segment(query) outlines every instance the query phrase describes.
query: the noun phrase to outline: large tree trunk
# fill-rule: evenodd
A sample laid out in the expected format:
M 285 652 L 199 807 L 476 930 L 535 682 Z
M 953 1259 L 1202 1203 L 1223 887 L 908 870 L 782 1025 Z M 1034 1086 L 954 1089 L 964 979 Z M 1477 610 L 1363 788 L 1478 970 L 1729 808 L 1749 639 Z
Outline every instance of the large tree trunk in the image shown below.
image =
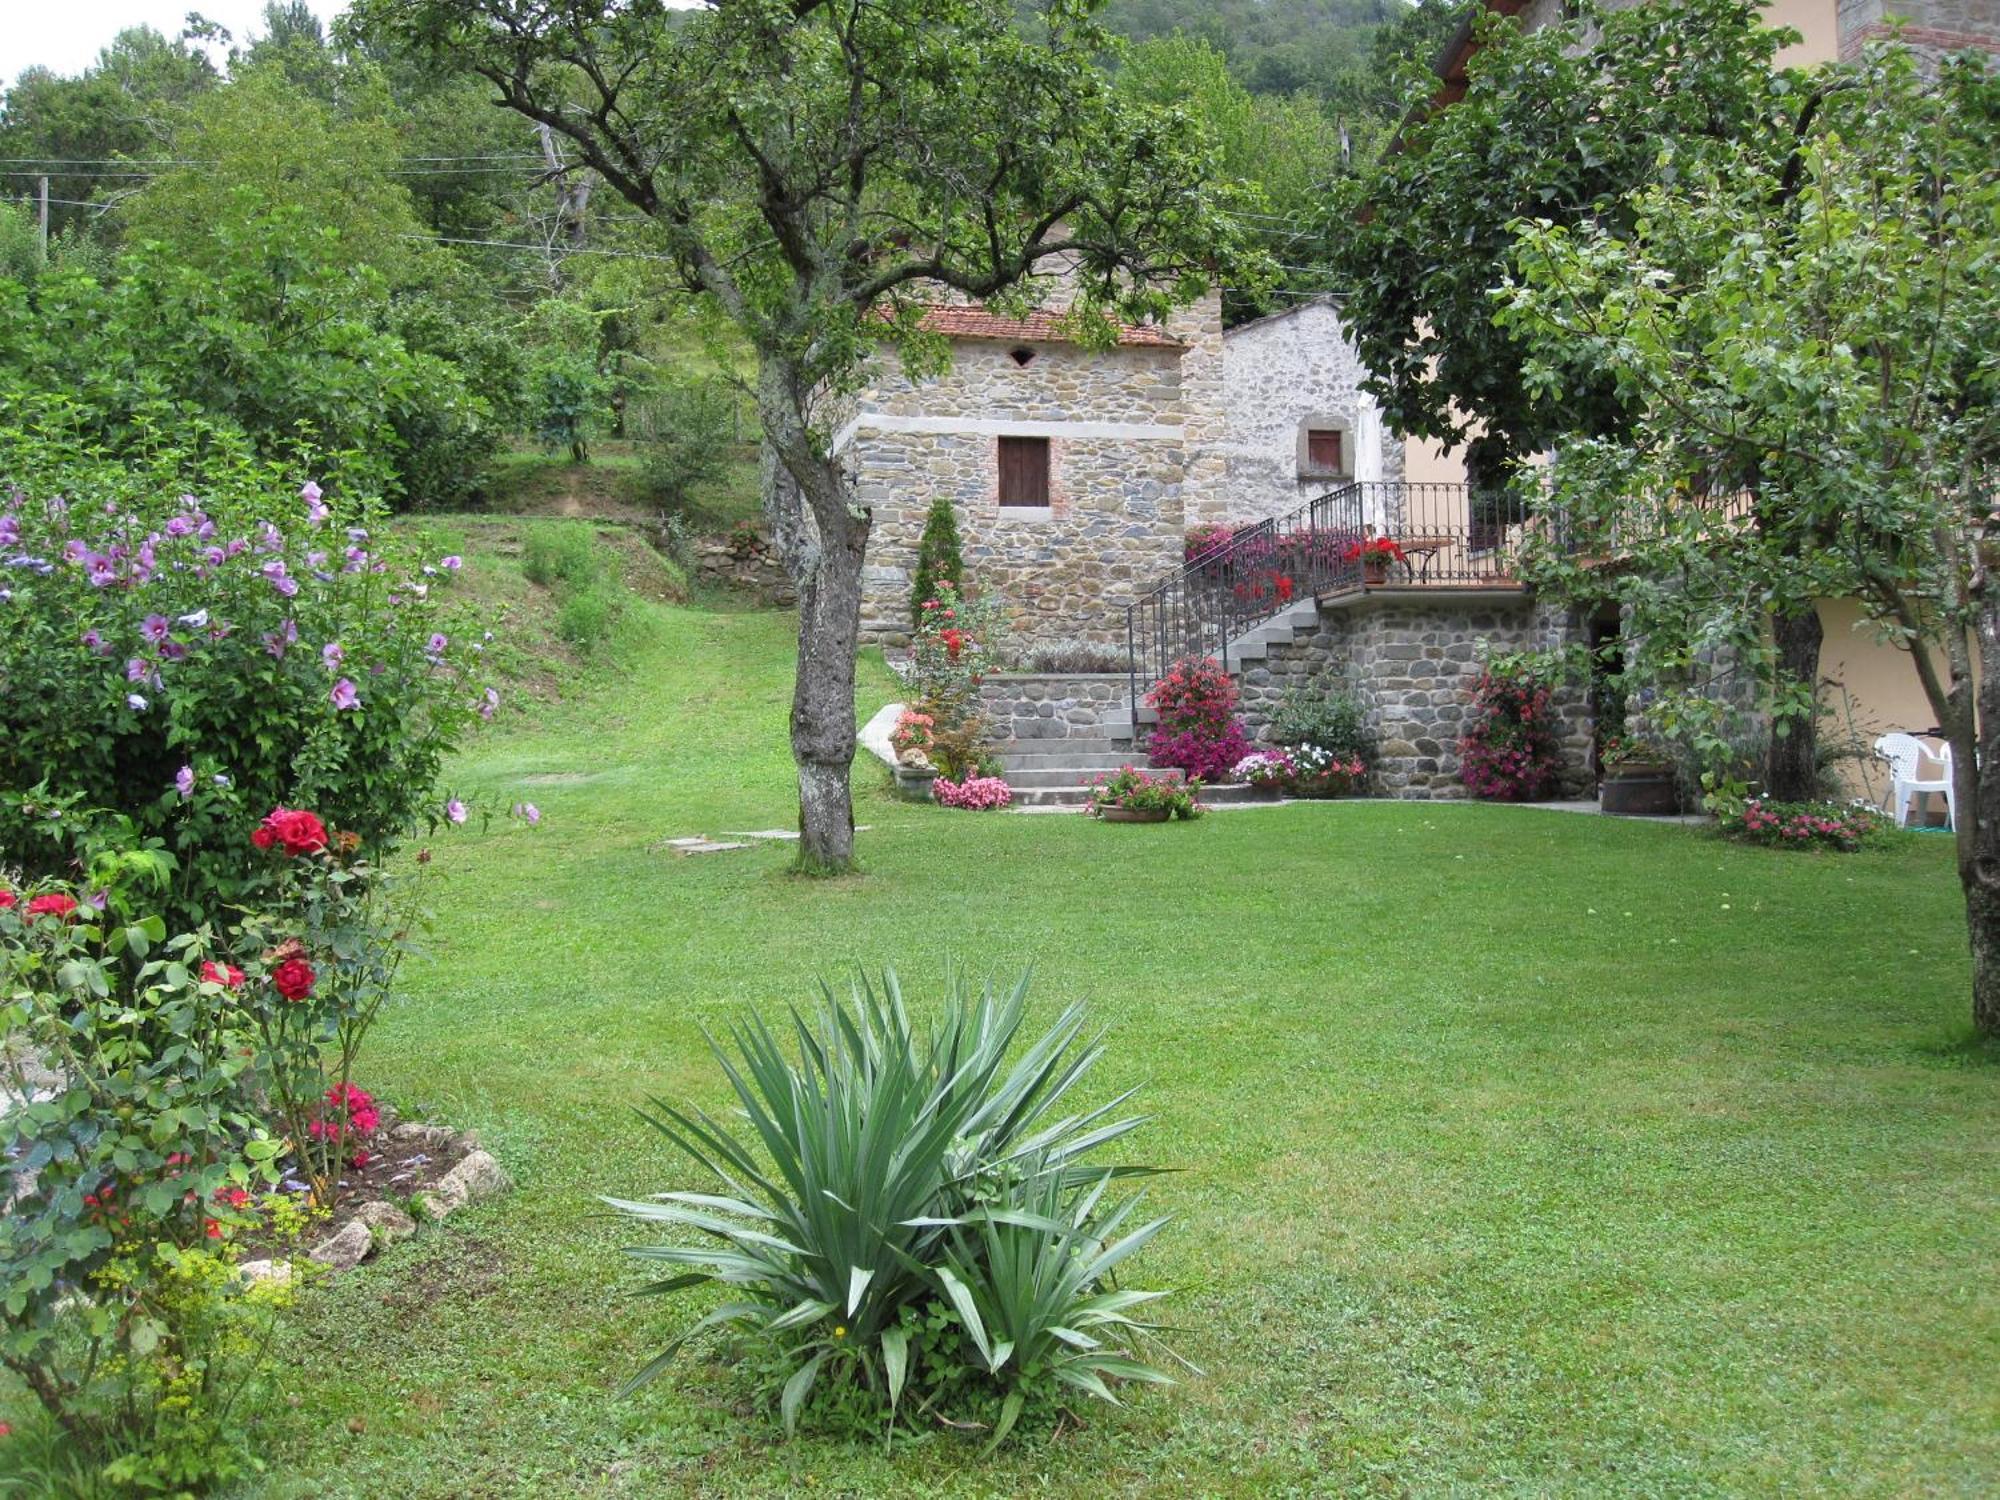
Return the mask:
M 778 553 L 799 590 L 798 653 L 791 720 L 791 741 L 799 778 L 799 869 L 812 874 L 840 874 L 854 869 L 854 828 L 849 776 L 856 747 L 855 666 L 860 621 L 861 571 L 870 525 L 869 515 L 855 504 L 838 458 L 819 452 L 807 419 L 805 396 L 794 372 L 768 359 L 759 367 L 758 400 L 765 433 L 764 500 Z
M 1809 606 L 1800 612 L 1773 615 L 1772 626 L 1781 680 L 1804 683 L 1812 695 L 1812 707 L 1805 715 L 1788 718 L 1783 733 L 1772 733 L 1766 760 L 1765 791 L 1771 798 L 1783 801 L 1813 800 L 1818 790 L 1817 737 L 1817 689 L 1819 660 L 1824 631 L 1816 609 Z

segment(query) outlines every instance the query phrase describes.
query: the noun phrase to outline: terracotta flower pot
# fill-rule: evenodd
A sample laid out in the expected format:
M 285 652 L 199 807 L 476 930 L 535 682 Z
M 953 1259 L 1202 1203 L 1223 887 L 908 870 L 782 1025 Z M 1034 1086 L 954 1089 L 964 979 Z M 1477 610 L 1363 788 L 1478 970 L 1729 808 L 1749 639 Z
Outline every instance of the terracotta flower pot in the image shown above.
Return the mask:
M 1133 808 L 1113 806 L 1102 808 L 1098 813 L 1102 821 L 1120 823 L 1159 823 L 1167 821 L 1171 816 L 1171 810 L 1166 808 Z
M 1387 562 L 1374 558 L 1368 558 L 1363 561 L 1364 585 L 1382 585 L 1387 583 Z

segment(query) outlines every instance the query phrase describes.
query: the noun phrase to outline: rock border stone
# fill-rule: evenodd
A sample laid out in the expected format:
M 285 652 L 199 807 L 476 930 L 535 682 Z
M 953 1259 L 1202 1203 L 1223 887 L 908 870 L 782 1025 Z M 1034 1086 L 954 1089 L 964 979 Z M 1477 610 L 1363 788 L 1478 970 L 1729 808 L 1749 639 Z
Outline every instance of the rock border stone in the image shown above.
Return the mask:
M 443 1155 L 456 1155 L 460 1158 L 434 1185 L 415 1194 L 413 1202 L 427 1221 L 442 1221 L 462 1207 L 510 1190 L 512 1181 L 493 1155 L 482 1148 L 477 1133 L 428 1122 L 408 1121 L 392 1126 L 391 1137 Z M 336 1274 L 366 1262 L 383 1248 L 414 1236 L 418 1227 L 417 1219 L 393 1202 L 377 1199 L 361 1205 L 308 1251 L 306 1258 Z M 243 1262 L 237 1272 L 247 1280 L 286 1283 L 292 1279 L 292 1265 L 280 1259 Z

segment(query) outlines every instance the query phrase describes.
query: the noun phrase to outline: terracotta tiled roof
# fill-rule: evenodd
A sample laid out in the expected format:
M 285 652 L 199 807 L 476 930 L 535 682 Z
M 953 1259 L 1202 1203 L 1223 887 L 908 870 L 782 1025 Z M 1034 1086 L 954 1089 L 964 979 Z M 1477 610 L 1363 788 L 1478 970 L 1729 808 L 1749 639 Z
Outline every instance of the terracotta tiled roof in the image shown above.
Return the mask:
M 1068 342 L 1070 336 L 1060 328 L 1058 312 L 1034 311 L 1021 319 L 994 314 L 979 306 L 933 305 L 925 310 L 920 321 L 924 328 L 953 338 L 988 339 L 1027 343 Z M 1140 325 L 1120 325 L 1116 342 L 1122 345 L 1182 349 L 1182 342 L 1156 327 Z

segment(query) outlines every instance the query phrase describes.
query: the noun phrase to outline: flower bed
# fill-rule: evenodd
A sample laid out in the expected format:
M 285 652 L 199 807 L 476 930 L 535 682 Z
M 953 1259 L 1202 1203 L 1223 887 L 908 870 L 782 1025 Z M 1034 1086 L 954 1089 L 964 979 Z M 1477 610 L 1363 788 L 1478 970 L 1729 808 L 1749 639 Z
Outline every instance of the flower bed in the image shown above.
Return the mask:
M 1737 841 L 1791 849 L 1821 848 L 1845 852 L 1856 851 L 1879 836 L 1889 825 L 1889 820 L 1873 806 L 1859 804 L 1844 806 L 1828 802 L 1788 803 L 1750 799 L 1739 811 L 1719 813 L 1716 826 L 1721 834 Z
M 1346 796 L 1357 790 L 1366 778 L 1366 764 L 1359 757 L 1342 755 L 1327 748 L 1311 744 L 1302 744 L 1293 749 L 1294 770 L 1292 784 L 1294 794 L 1302 798 L 1325 799 Z
M 1097 777 L 1086 812 L 1093 816 L 1102 816 L 1109 812 L 1160 813 L 1175 819 L 1190 819 L 1200 816 L 1204 810 L 1198 800 L 1201 783 L 1199 778 L 1187 779 L 1176 774 L 1154 775 L 1142 769 L 1127 766 L 1114 773 Z
M 1232 779 L 1265 791 L 1284 791 L 1290 788 L 1298 771 L 1292 756 L 1284 750 L 1253 752 L 1236 762 L 1229 772 Z
M 956 783 L 940 775 L 932 784 L 932 796 L 943 806 L 975 811 L 1002 810 L 1011 805 L 1012 789 L 1004 779 L 998 777 L 970 776 Z

